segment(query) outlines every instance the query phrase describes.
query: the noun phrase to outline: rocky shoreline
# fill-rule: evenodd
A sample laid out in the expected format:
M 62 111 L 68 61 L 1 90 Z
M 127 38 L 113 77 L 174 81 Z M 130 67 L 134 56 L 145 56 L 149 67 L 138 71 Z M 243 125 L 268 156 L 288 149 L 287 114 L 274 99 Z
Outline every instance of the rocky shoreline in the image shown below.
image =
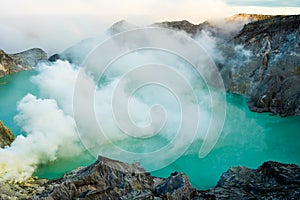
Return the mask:
M 96 162 L 86 167 L 80 167 L 66 174 L 61 178 L 50 180 L 33 177 L 23 181 L 0 181 L 0 199 L 4 200 L 21 199 L 39 199 L 48 200 L 59 199 L 63 200 L 76 199 L 163 199 L 234 199 L 300 199 L 300 167 L 294 164 L 286 164 L 270 161 L 264 163 L 256 169 L 250 169 L 242 166 L 232 167 L 222 174 L 216 186 L 206 190 L 198 190 L 192 186 L 187 176 L 180 172 L 174 172 L 167 178 L 156 177 L 145 171 L 143 167 L 138 163 L 130 164 L 99 156 Z M 1 141 L 6 141 L 5 145 L 9 145 L 12 141 L 10 138 L 12 132 L 1 123 L 0 129 Z
M 86 167 L 82 167 L 65 174 L 62 178 L 51 180 L 39 179 L 33 178 L 27 181 L 15 183 L 0 183 L 0 199 L 39 199 L 48 200 L 59 199 L 63 200 L 76 199 L 161 199 L 264 199 L 300 199 L 300 170 L 299 166 L 292 164 L 286 164 L 270 161 L 264 163 L 256 169 L 251 169 L 244 167 L 232 167 L 222 174 L 216 186 L 207 190 L 198 190 L 193 188 L 186 175 L 179 172 L 174 172 L 167 178 L 154 177 L 143 169 L 138 163 L 129 164 L 99 156 L 97 161 L 91 165 Z
M 256 169 L 251 169 L 243 167 L 232 167 L 222 175 L 216 186 L 207 190 L 198 190 L 193 188 L 186 175 L 182 173 L 176 172 L 172 173 L 168 178 L 153 177 L 137 164 L 128 164 L 106 158 L 99 156 L 98 160 L 93 164 L 85 168 L 80 168 L 72 172 L 67 174 L 62 178 L 51 182 L 42 193 L 36 198 L 40 199 L 74 199 L 78 198 L 87 199 L 106 199 L 110 198 L 117 199 L 242 199 L 264 199 L 268 198 L 287 199 L 300 199 L 300 168 L 296 165 L 291 165 L 274 162 L 266 162 Z

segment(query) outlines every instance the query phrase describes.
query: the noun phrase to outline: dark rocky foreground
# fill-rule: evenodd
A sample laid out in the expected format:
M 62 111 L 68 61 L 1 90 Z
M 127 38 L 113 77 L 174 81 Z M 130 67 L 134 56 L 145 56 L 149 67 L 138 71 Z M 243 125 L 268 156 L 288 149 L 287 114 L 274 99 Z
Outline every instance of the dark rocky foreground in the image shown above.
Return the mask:
M 138 164 L 129 164 L 99 156 L 98 160 L 93 164 L 87 167 L 79 168 L 69 173 L 65 174 L 62 178 L 49 181 L 41 179 L 31 179 L 25 182 L 19 183 L 0 183 L 0 199 L 35 199 L 54 200 L 58 199 L 62 200 L 77 199 L 172 199 L 272 199 L 300 199 L 300 169 L 297 165 L 291 164 L 284 164 L 270 161 L 265 163 L 256 169 L 251 169 L 244 167 L 232 167 L 222 175 L 216 186 L 207 190 L 198 190 L 192 187 L 186 175 L 176 172 L 172 173 L 168 178 L 153 177 L 148 173 Z
M 4 52 L 4 51 L 0 49 L 0 77 L 6 75 L 26 70 L 31 69 L 36 66 L 39 62 L 43 61 L 47 61 L 47 53 L 42 50 L 38 48 L 34 48 L 15 54 L 8 54 Z

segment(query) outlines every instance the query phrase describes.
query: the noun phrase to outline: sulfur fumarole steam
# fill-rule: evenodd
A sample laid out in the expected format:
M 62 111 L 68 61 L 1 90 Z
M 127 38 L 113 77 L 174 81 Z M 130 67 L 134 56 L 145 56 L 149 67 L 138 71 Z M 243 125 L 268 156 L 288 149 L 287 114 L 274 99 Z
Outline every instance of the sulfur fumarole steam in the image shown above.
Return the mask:
M 138 140 L 125 134 L 116 123 L 112 112 L 112 95 L 123 74 L 143 64 L 156 63 L 170 66 L 189 81 L 197 98 L 197 102 L 190 100 L 190 94 L 183 94 L 184 98 L 181 103 L 191 110 L 200 109 L 199 127 L 196 138 L 198 140 L 204 140 L 211 115 L 211 107 L 208 92 L 204 81 L 196 75 L 193 67 L 180 59 L 175 55 L 169 55 L 168 53 L 151 50 L 140 50 L 119 58 L 110 66 L 100 80 L 96 80 L 87 74 L 85 78 L 87 83 L 96 86 L 94 108 L 97 119 L 105 133 L 108 137 L 99 137 L 97 132 L 99 124 L 89 123 L 89 119 L 79 119 L 87 122 L 86 128 L 79 135 L 73 113 L 73 102 L 74 86 L 81 68 L 66 61 L 58 61 L 52 64 L 42 64 L 36 69 L 39 73 L 31 79 L 39 87 L 39 95 L 26 94 L 17 104 L 18 113 L 15 117 L 15 122 L 21 127 L 23 134 L 18 136 L 11 146 L 0 150 L 0 180 L 23 180 L 29 178 L 39 166 L 63 157 L 75 157 L 88 148 L 95 148 L 81 143 L 82 137 L 91 136 L 91 130 L 95 136 L 92 140 L 96 137 L 101 155 L 117 158 L 124 161 L 134 161 L 133 157 L 121 157 L 112 151 L 111 145 L 117 145 L 127 151 L 146 153 L 161 148 L 170 142 L 179 127 L 181 118 L 181 112 L 176 95 L 159 85 L 149 85 L 139 88 L 134 95 L 127 93 L 128 85 L 126 81 L 119 85 L 122 91 L 121 97 L 114 106 L 122 106 L 122 102 L 130 96 L 128 104 L 128 111 L 134 126 L 145 127 L 151 124 L 152 128 L 157 132 L 153 140 L 147 140 L 148 135 L 144 133 L 139 133 L 145 140 Z M 196 40 L 206 47 L 207 52 L 221 61 L 223 56 L 217 49 L 216 39 L 202 32 Z M 161 109 L 158 113 L 152 109 L 153 105 L 162 105 L 166 118 L 161 128 L 161 120 L 151 121 L 155 119 L 161 119 Z M 174 144 L 178 147 L 190 142 L 183 139 L 180 143 Z M 174 83 L 174 87 L 181 88 L 178 84 Z M 170 74 L 161 74 L 167 78 Z M 149 74 L 149 76 L 156 76 L 156 74 Z M 185 132 L 189 134 L 188 128 Z M 166 160 L 168 155 L 164 155 Z

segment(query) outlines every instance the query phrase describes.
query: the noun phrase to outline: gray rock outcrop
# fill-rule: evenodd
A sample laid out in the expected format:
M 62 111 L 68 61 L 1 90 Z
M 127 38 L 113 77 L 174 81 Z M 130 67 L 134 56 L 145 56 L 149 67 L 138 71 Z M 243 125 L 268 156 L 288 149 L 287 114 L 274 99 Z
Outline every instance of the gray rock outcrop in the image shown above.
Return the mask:
M 12 183 L 10 182 L 0 183 L 0 199 L 32 199 L 55 200 L 83 199 L 87 200 L 102 199 L 171 199 L 195 199 L 199 200 L 210 199 L 218 200 L 233 199 L 300 199 L 300 167 L 294 164 L 286 164 L 270 161 L 265 163 L 256 169 L 251 169 L 244 167 L 231 167 L 227 172 L 223 173 L 216 186 L 207 190 L 198 190 L 193 188 L 185 174 L 177 172 L 172 173 L 168 178 L 161 178 L 152 176 L 147 172 L 137 163 L 133 164 L 129 164 L 99 156 L 98 160 L 90 166 L 78 168 L 58 179 L 50 180 L 32 178 L 24 182 Z
M 231 167 L 227 172 L 223 173 L 217 184 L 217 186 L 204 192 L 204 194 L 211 197 L 210 199 L 300 199 L 300 170 L 299 166 L 292 164 L 284 164 L 276 162 L 269 161 L 264 163 L 256 169 L 251 169 L 244 167 Z
M 250 62 L 241 67 L 240 73 L 239 77 L 243 76 L 245 77 L 235 81 L 240 85 L 244 85 L 248 83 L 249 87 L 245 89 L 245 93 L 250 96 L 249 107 L 252 111 L 261 112 L 270 112 L 283 116 L 300 115 L 300 90 L 299 86 L 300 80 L 300 21 L 300 15 L 295 16 L 277 16 L 261 21 L 254 22 L 246 25 L 239 35 L 236 36 L 233 41 L 238 44 L 243 44 L 245 48 L 251 51 L 253 55 Z M 247 70 L 243 70 L 242 68 L 247 68 Z
M 300 199 L 300 169 L 297 165 L 291 164 L 284 164 L 270 161 L 265 163 L 256 169 L 251 169 L 244 167 L 232 167 L 222 175 L 216 186 L 207 190 L 198 190 L 192 187 L 186 175 L 176 172 L 172 173 L 169 178 L 162 178 L 151 176 L 150 173 L 145 172 L 143 168 L 137 164 L 129 164 L 99 156 L 98 160 L 93 164 L 87 167 L 79 168 L 71 172 L 66 174 L 60 179 L 56 179 L 48 182 L 44 182 L 37 188 L 46 188 L 41 193 L 34 195 L 33 199 L 62 199 L 152 199 Z
M 163 22 L 162 25 L 172 28 L 182 30 L 194 35 L 203 30 L 211 32 L 215 37 L 219 38 L 218 45 L 219 49 L 224 57 L 224 62 L 220 62 L 216 61 L 221 73 L 227 91 L 233 93 L 242 94 L 250 99 L 248 105 L 251 110 L 257 112 L 269 112 L 283 116 L 287 116 L 300 115 L 300 90 L 299 86 L 300 80 L 300 15 L 282 16 L 238 15 L 232 18 L 233 22 L 243 19 L 247 19 L 251 22 L 247 24 L 238 32 L 234 31 L 224 32 L 220 27 L 207 22 L 198 25 L 194 25 L 186 21 L 176 22 Z M 232 22 L 229 17 L 228 23 Z
M 85 199 L 152 199 L 156 197 L 159 199 L 165 197 L 169 199 L 189 199 L 191 193 L 196 191 L 190 184 L 186 176 L 180 173 L 174 173 L 173 175 L 166 179 L 154 177 L 148 173 L 137 163 L 133 164 L 129 164 L 99 156 L 98 160 L 93 164 L 84 168 L 79 168 L 71 172 L 64 175 L 63 178 L 50 182 L 45 191 L 40 195 L 35 198 L 38 199 L 74 199 L 78 198 Z

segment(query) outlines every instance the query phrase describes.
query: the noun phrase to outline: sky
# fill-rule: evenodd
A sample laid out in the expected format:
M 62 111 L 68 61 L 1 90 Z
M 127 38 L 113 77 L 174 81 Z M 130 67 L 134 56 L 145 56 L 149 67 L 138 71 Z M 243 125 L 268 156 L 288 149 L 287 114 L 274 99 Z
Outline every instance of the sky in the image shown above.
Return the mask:
M 225 2 L 229 5 L 249 6 L 255 6 L 272 7 L 299 7 L 300 5 L 300 1 L 298 0 L 288 0 L 284 1 L 274 0 L 225 0 Z
M 50 54 L 61 51 L 76 42 L 88 37 L 94 37 L 98 35 L 104 30 L 117 21 L 124 19 L 134 24 L 141 26 L 161 21 L 188 20 L 193 23 L 198 24 L 208 19 L 228 17 L 238 13 L 277 14 L 300 14 L 300 0 L 288 0 L 284 1 L 274 0 L 177 0 L 78 0 L 7 0 L 1 4 L 0 11 L 0 48 L 10 53 L 21 51 L 28 48 L 37 47 L 43 48 Z

